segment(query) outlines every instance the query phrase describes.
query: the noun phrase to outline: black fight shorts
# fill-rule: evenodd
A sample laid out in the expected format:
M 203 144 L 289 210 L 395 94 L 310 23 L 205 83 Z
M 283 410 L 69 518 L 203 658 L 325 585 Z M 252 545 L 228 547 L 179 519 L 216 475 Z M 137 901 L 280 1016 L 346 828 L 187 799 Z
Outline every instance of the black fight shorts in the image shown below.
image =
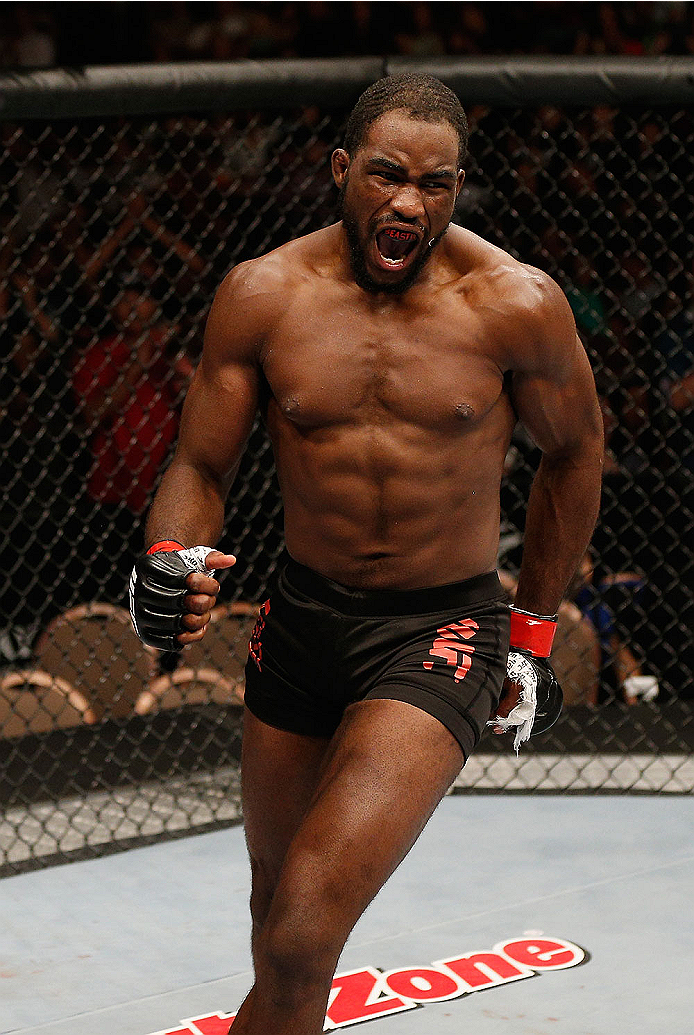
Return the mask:
M 356 590 L 339 585 L 290 559 L 271 598 L 263 604 L 251 639 L 246 671 L 245 704 L 256 717 L 274 727 L 299 734 L 329 737 L 336 731 L 347 705 L 365 699 L 390 699 L 406 702 L 436 717 L 455 736 L 467 760 L 497 704 L 505 674 L 509 640 L 509 611 L 495 570 L 454 584 L 415 590 Z

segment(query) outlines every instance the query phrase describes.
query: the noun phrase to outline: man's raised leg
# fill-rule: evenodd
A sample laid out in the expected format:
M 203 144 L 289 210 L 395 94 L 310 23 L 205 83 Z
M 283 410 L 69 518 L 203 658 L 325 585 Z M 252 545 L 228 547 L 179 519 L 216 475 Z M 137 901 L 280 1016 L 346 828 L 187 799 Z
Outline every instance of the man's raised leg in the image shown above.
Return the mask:
M 438 720 L 411 705 L 392 700 L 373 700 L 351 705 L 330 744 L 315 792 L 288 846 L 272 895 L 254 941 L 255 985 L 232 1026 L 233 1035 L 322 1035 L 329 992 L 339 956 L 356 920 L 407 853 L 463 764 L 463 754 L 456 740 Z M 261 816 L 249 816 L 249 847 L 253 855 L 253 838 L 266 826 Z

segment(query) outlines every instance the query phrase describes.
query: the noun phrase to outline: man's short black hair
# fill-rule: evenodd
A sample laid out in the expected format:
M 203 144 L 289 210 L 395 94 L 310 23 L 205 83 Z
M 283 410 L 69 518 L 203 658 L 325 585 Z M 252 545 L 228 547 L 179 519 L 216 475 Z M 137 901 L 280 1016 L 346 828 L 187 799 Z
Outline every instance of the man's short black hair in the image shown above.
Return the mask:
M 352 156 L 363 143 L 369 128 L 375 120 L 387 112 L 403 109 L 413 118 L 431 122 L 448 122 L 455 130 L 459 139 L 458 168 L 464 168 L 467 157 L 468 127 L 465 112 L 456 94 L 438 79 L 426 73 L 398 73 L 376 81 L 361 95 L 350 116 L 346 127 L 343 147 Z

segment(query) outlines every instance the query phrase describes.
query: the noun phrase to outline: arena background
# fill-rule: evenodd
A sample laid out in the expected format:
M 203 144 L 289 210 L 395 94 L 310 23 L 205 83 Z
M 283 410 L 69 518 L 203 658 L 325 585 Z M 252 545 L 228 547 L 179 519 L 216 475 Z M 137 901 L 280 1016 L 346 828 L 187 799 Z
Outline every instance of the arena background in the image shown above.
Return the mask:
M 239 555 L 239 564 L 223 581 L 220 609 L 204 645 L 174 657 L 149 655 L 137 642 L 124 610 L 127 575 L 142 542 L 142 518 L 174 442 L 179 407 L 199 352 L 204 320 L 216 287 L 231 266 L 336 219 L 328 159 L 358 93 L 380 75 L 408 68 L 433 72 L 458 91 L 471 119 L 471 161 L 455 219 L 556 278 L 568 295 L 596 375 L 608 444 L 601 514 L 591 552 L 563 608 L 557 660 L 568 703 L 560 723 L 515 756 L 509 739 L 488 737 L 459 779 L 458 791 L 689 792 L 694 788 L 692 701 L 692 314 L 694 162 L 694 58 L 464 58 L 444 56 L 424 61 L 402 57 L 159 64 L 10 73 L 0 76 L 1 182 L 0 310 L 2 314 L 0 554 L 3 569 L 0 702 L 1 872 L 8 873 L 237 821 L 241 676 L 249 630 L 271 584 L 282 552 L 282 511 L 265 431 L 258 422 L 230 500 L 223 546 Z M 503 535 L 499 562 L 511 585 L 518 565 L 527 492 L 539 454 L 521 427 L 509 452 L 502 492 Z

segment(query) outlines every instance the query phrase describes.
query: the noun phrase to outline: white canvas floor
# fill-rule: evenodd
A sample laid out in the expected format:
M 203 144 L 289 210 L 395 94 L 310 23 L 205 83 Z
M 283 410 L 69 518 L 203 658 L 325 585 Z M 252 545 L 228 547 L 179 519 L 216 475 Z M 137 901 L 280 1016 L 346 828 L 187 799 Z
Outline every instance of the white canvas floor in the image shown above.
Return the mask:
M 401 994 L 402 1010 L 361 1022 L 363 1035 L 616 1035 L 691 1034 L 694 1003 L 691 974 L 694 946 L 694 810 L 688 796 L 469 796 L 447 796 L 412 852 L 355 928 L 341 959 L 337 974 L 353 971 L 391 972 L 403 968 L 424 968 L 424 976 L 394 975 L 395 988 L 432 989 L 432 965 L 526 937 L 526 945 L 556 939 L 574 943 L 587 953 L 585 962 L 560 969 L 527 969 L 528 978 L 450 994 L 451 977 L 441 979 L 450 998 L 417 1006 Z M 0 880 L 0 1032 L 27 1035 L 225 1035 L 230 1021 L 217 1015 L 235 1012 L 249 986 L 248 911 L 249 875 L 241 827 L 225 830 Z M 390 986 L 378 1001 L 397 998 Z M 342 1017 L 360 1012 L 352 1005 Z

